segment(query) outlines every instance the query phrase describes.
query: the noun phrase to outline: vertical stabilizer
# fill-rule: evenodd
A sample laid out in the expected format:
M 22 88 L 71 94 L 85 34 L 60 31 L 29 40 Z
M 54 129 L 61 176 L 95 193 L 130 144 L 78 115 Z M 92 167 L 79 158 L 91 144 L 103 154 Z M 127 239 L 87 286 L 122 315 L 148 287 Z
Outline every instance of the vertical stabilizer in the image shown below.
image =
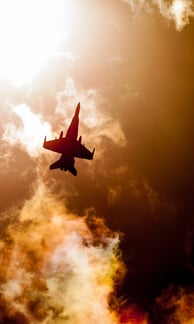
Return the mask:
M 75 114 L 75 118 L 76 116 L 78 119 L 79 115 L 80 109 L 80 104 L 79 102 L 76 108 Z
M 66 134 L 66 138 L 70 141 L 76 141 L 78 134 L 79 117 L 80 105 L 80 104 L 79 102 L 76 108 L 75 113 L 73 117 L 70 125 L 68 129 Z

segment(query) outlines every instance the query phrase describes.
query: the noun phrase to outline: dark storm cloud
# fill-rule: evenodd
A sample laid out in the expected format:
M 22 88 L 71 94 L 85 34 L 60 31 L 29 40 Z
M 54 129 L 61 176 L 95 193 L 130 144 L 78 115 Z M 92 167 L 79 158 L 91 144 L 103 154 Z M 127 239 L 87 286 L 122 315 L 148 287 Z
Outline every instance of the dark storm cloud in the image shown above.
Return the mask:
M 108 27 L 116 40 L 114 44 L 110 41 L 103 45 L 105 56 L 97 49 L 98 59 L 90 57 L 87 52 L 83 58 L 91 69 L 87 73 L 87 79 L 95 83 L 93 76 L 96 66 L 101 63 L 101 71 L 106 71 L 105 78 L 100 79 L 99 73 L 95 81 L 109 104 L 102 107 L 122 125 L 128 144 L 123 148 L 117 147 L 107 138 L 103 139 L 104 156 L 98 164 L 93 163 L 94 179 L 87 180 L 87 170 L 84 172 L 84 161 L 79 177 L 76 182 L 77 195 L 77 207 L 73 199 L 68 199 L 68 206 L 80 212 L 91 205 L 97 209 L 101 215 L 106 215 L 110 226 L 121 229 L 126 233 L 125 254 L 129 269 L 128 278 L 128 290 L 140 295 L 155 294 L 164 287 L 174 281 L 181 284 L 184 276 L 185 258 L 184 246 L 188 231 L 193 225 L 193 132 L 191 123 L 193 119 L 193 93 L 192 89 L 193 79 L 193 23 L 179 33 L 170 28 L 160 20 L 155 19 L 151 20 L 149 16 L 141 15 L 142 21 L 138 20 L 132 24 L 130 20 L 119 21 L 119 28 L 112 25 Z M 121 65 L 113 60 L 109 66 L 102 58 L 106 56 L 106 52 L 120 52 L 125 59 Z M 119 20 L 119 15 L 115 19 Z

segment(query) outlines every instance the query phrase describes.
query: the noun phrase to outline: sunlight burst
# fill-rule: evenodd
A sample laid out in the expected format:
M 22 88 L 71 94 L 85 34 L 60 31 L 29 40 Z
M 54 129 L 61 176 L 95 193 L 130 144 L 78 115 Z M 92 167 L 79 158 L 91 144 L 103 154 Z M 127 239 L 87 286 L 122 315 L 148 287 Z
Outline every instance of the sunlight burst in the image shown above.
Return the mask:
M 67 31 L 69 22 L 73 17 L 74 11 L 74 6 L 73 2 L 61 0 L 54 1 L 50 0 L 18 0 L 14 1 L 10 0 L 0 0 L 0 39 L 1 43 L 0 60 L 0 78 L 9 80 L 16 86 L 21 86 L 25 84 L 30 83 L 43 66 L 45 66 L 51 58 L 55 56 L 60 49 L 60 45 L 67 35 Z

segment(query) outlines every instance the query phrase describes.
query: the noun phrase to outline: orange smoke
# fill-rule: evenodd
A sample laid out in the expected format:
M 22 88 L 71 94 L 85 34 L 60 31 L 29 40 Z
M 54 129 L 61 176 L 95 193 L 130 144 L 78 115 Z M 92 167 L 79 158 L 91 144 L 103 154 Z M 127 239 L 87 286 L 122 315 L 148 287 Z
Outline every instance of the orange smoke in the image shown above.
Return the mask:
M 147 315 L 140 311 L 134 304 L 134 306 L 130 305 L 132 306 L 124 307 L 124 308 L 120 310 L 120 323 L 131 324 L 148 324 Z
M 32 198 L 26 202 L 19 215 L 21 222 L 8 228 L 7 236 L 0 246 L 1 252 L 1 283 L 0 294 L 1 303 L 0 321 L 13 320 L 23 323 L 37 323 L 41 322 L 48 323 L 120 323 L 117 314 L 111 306 L 115 297 L 115 288 L 121 281 L 125 272 L 125 267 L 120 257 L 118 248 L 119 242 L 119 236 L 107 228 L 102 219 L 76 216 L 68 213 L 62 203 L 49 193 L 46 187 L 41 182 Z
M 172 286 L 171 286 L 163 292 L 159 298 L 157 298 L 156 311 L 157 314 L 162 314 L 164 319 L 164 322 L 168 324 L 173 323 L 189 324 L 193 324 L 194 322 L 194 292 L 192 287 L 188 288 L 176 288 L 176 289 Z

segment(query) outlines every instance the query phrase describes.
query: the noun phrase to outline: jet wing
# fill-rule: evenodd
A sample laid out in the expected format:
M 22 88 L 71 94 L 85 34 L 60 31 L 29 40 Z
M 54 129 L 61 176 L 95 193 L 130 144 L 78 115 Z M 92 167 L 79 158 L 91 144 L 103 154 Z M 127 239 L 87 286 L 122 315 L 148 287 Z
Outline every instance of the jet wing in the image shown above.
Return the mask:
M 79 142 L 77 142 L 75 146 L 74 153 L 74 157 L 84 159 L 92 160 L 93 158 L 94 153 L 95 149 L 94 148 L 92 152 L 91 152 L 83 145 Z
M 76 140 L 78 135 L 79 115 L 80 108 L 80 104 L 79 102 L 76 108 L 74 116 L 68 129 L 65 137 L 63 137 L 63 132 L 61 132 L 59 138 L 52 140 L 46 141 L 46 137 L 45 137 L 43 145 L 44 148 L 55 152 L 58 153 L 62 153 L 65 151 L 63 150 L 69 149 L 68 146 L 71 147 L 74 143 Z
M 64 138 L 62 138 L 46 141 L 46 137 L 45 137 L 43 145 L 44 148 L 55 152 L 58 153 L 63 153 L 64 147 Z

